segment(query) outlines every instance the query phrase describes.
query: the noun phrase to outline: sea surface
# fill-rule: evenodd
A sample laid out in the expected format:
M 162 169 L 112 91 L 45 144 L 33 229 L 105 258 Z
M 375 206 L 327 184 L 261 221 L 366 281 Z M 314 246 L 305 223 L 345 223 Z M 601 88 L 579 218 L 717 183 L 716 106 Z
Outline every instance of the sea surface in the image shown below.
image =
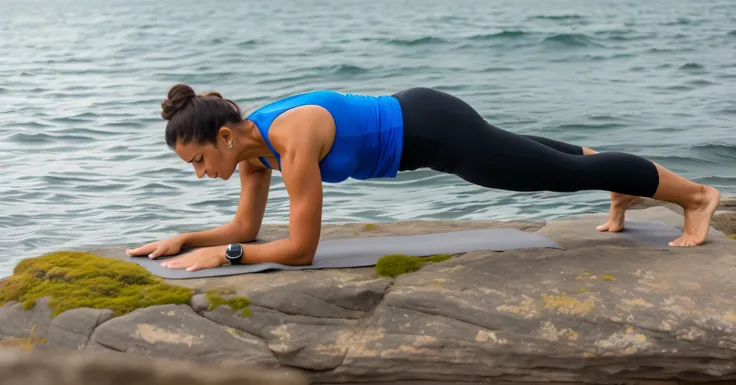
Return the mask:
M 375 0 L 235 1 L 143 0 L 4 0 L 0 14 L 0 276 L 9 275 L 19 259 L 55 250 L 139 244 L 184 232 L 207 229 L 229 222 L 237 206 L 239 180 L 201 179 L 164 144 L 160 102 L 174 83 L 187 83 L 199 91 L 217 90 L 249 109 L 290 94 L 322 88 L 377 95 L 415 86 L 435 87 L 462 97 L 494 125 L 519 133 L 542 135 L 606 151 L 623 151 L 645 156 L 693 180 L 717 186 L 727 196 L 736 191 L 736 0 L 672 0 L 634 1 L 608 0 Z M 607 192 L 556 193 L 520 193 L 491 190 L 467 184 L 456 177 L 421 170 L 390 179 L 325 185 L 324 222 L 365 221 L 375 222 L 408 219 L 553 219 L 572 215 L 608 211 Z M 279 174 L 275 174 L 264 223 L 288 222 L 288 197 Z

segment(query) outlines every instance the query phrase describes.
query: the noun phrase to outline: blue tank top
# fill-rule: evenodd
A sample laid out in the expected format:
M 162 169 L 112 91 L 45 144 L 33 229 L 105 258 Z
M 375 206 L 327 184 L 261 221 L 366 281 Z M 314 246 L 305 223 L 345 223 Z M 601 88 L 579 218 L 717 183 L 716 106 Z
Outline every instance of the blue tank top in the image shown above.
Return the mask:
M 350 178 L 362 180 L 383 177 L 395 177 L 398 171 L 403 143 L 403 118 L 398 100 L 390 95 L 374 96 L 347 94 L 326 90 L 319 90 L 287 97 L 261 107 L 249 114 L 247 118 L 255 123 L 266 143 L 274 155 L 281 169 L 280 155 L 275 151 L 268 138 L 268 132 L 272 121 L 282 113 L 292 108 L 305 105 L 317 105 L 326 109 L 333 117 L 336 131 L 334 141 L 329 152 L 319 165 L 322 181 L 336 183 Z M 265 158 L 259 158 L 267 167 L 272 168 Z

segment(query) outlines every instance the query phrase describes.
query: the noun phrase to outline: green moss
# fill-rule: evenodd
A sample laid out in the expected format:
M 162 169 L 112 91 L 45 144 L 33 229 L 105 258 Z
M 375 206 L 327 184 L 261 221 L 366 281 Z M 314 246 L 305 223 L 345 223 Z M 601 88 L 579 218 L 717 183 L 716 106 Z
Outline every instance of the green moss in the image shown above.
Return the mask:
M 602 274 L 601 279 L 608 281 L 616 280 L 615 279 L 615 278 L 609 275 L 603 275 Z
M 577 293 L 578 293 L 582 294 L 587 292 L 588 290 L 585 288 L 579 288 L 578 290 L 577 288 Z
M 49 305 L 53 310 L 52 317 L 71 309 L 83 307 L 112 310 L 117 317 L 139 308 L 168 304 L 187 304 L 194 293 L 192 289 L 167 284 L 161 278 L 154 276 L 147 270 L 135 263 L 111 259 L 84 252 L 57 252 L 23 260 L 15 266 L 13 275 L 0 282 L 0 307 L 11 300 L 22 303 L 24 309 L 32 309 L 39 298 L 50 297 Z
M 22 302 L 22 307 L 24 310 L 28 310 L 34 308 L 36 304 L 36 299 L 30 299 Z
M 210 305 L 209 310 L 213 310 L 224 305 L 228 306 L 235 312 L 243 310 L 240 314 L 243 317 L 249 317 L 252 313 L 248 306 L 250 303 L 247 297 L 233 297 L 225 300 L 221 295 L 233 294 L 235 292 L 219 290 L 208 290 L 205 294 Z
M 732 239 L 736 239 L 736 233 L 734 234 L 728 235 L 728 237 Z
M 409 256 L 401 254 L 392 254 L 381 257 L 376 264 L 375 268 L 378 275 L 395 278 L 404 273 L 416 271 L 423 265 L 428 262 L 432 262 L 435 263 L 444 261 L 452 257 L 450 254 L 439 254 L 426 257 L 413 256 Z
M 433 255 L 429 257 L 428 257 L 431 262 L 435 262 L 436 263 L 448 260 L 452 257 L 451 256 L 450 254 L 436 254 L 438 255 Z

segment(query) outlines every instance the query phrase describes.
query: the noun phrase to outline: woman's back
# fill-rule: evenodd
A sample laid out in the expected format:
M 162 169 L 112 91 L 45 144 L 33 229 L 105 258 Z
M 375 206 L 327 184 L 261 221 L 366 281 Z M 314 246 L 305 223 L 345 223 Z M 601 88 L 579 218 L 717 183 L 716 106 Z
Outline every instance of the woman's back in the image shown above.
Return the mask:
M 397 172 L 400 159 L 402 142 L 402 112 L 397 100 L 391 96 L 374 96 L 355 94 L 346 94 L 328 90 L 319 90 L 287 97 L 265 105 L 252 112 L 247 118 L 254 122 L 279 162 L 281 156 L 276 152 L 268 139 L 268 132 L 272 122 L 281 114 L 293 108 L 308 105 L 317 105 L 328 111 L 332 116 L 335 123 L 335 138 L 330 151 L 320 163 L 322 180 L 328 182 L 339 182 L 348 178 L 363 179 L 382 177 L 394 177 Z

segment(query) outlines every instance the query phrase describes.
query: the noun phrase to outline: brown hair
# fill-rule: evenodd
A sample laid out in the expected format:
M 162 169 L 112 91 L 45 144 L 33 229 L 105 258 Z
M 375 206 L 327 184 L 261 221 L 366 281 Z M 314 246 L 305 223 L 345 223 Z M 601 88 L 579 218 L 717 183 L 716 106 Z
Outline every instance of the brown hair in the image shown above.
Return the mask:
M 200 144 L 209 143 L 216 145 L 218 130 L 224 125 L 241 122 L 243 119 L 241 111 L 236 103 L 228 99 L 224 99 L 220 93 L 215 91 L 203 93 L 198 96 L 190 86 L 183 84 L 177 84 L 170 88 L 166 99 L 161 102 L 161 117 L 168 121 L 165 130 L 165 141 L 169 147 L 173 149 L 178 139 L 182 144 L 186 144 L 193 140 Z

